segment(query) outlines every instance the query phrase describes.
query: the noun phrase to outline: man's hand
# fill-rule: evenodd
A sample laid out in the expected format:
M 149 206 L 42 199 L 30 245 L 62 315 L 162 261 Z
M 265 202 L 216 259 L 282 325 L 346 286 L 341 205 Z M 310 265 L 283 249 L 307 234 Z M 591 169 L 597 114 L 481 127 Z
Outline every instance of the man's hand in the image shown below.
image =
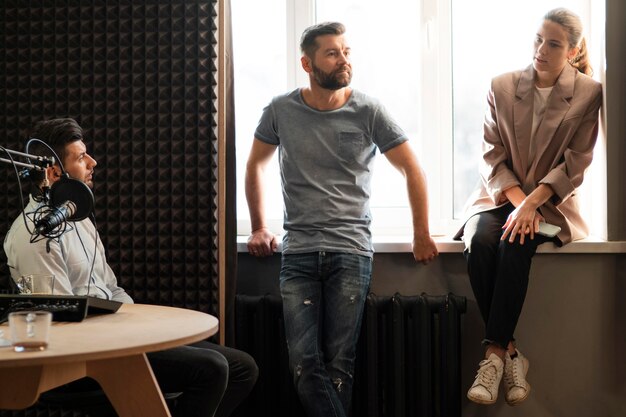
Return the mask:
M 251 255 L 258 257 L 263 257 L 272 255 L 276 250 L 278 245 L 276 240 L 276 236 L 270 232 L 268 228 L 262 227 L 252 232 L 248 239 L 247 245 L 248 251 Z
M 415 237 L 413 240 L 413 251 L 414 259 L 419 262 L 425 265 L 432 261 L 439 254 L 436 245 L 434 241 L 430 235 L 422 235 L 424 236 Z

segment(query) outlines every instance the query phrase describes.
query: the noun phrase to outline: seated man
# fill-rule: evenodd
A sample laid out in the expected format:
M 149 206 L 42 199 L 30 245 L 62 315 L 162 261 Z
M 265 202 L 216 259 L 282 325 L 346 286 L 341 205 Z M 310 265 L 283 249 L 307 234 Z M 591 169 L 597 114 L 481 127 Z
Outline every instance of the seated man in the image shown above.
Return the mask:
M 89 295 L 129 303 L 134 301 L 117 283 L 117 279 L 106 261 L 104 248 L 90 218 L 69 223 L 70 227 L 57 239 L 40 238 L 31 243 L 34 226 L 32 218 L 20 215 L 13 223 L 5 239 L 4 247 L 13 279 L 18 280 L 22 275 L 40 273 L 54 274 L 56 279 L 54 288 L 55 294 Z M 183 392 L 176 405 L 175 415 L 189 417 L 228 416 L 251 391 L 257 379 L 258 369 L 253 359 L 244 352 L 203 341 L 195 344 L 147 354 L 152 369 L 163 392 Z M 58 155 L 66 172 L 70 177 L 83 182 L 92 189 L 94 169 L 97 163 L 86 151 L 81 128 L 73 119 L 54 119 L 37 123 L 30 133 L 30 137 L 37 138 L 48 144 Z M 31 177 L 37 186 L 24 213 L 31 213 L 43 204 L 41 195 L 44 178 L 43 172 L 31 170 Z M 60 180 L 62 171 L 58 164 L 46 169 L 46 175 L 51 185 Z M 38 146 L 36 155 L 49 155 L 50 151 Z

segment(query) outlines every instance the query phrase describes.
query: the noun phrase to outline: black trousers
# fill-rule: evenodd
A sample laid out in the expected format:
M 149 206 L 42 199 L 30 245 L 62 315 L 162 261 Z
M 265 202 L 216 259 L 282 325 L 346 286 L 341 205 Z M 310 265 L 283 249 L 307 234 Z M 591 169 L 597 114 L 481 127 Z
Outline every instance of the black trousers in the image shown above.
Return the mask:
M 228 417 L 248 395 L 255 385 L 258 375 L 258 368 L 253 358 L 245 352 L 204 341 L 190 345 L 182 346 L 157 352 L 147 353 L 147 357 L 162 393 L 183 393 L 177 398 L 175 410 L 170 410 L 174 417 Z M 68 406 L 68 397 L 71 403 L 81 409 L 89 410 L 89 415 L 100 416 L 115 415 L 112 405 L 102 393 L 97 382 L 90 378 L 83 378 L 42 394 L 41 403 Z
M 519 245 L 519 235 L 513 243 L 509 243 L 508 238 L 504 241 L 500 240 L 503 232 L 502 228 L 508 216 L 515 209 L 511 203 L 497 209 L 473 215 L 464 226 L 465 257 L 472 289 L 486 327 L 485 344 L 495 343 L 506 349 L 509 342 L 514 340 L 514 332 L 520 316 L 527 292 L 531 262 L 537 248 L 541 244 L 555 239 L 535 234 L 533 241 L 526 235 L 524 245 Z
M 187 417 L 227 417 L 248 395 L 254 386 L 258 376 L 258 368 L 253 358 L 245 352 L 204 341 L 190 345 L 178 347 L 158 352 L 148 353 L 147 356 L 162 392 L 183 392 L 177 402 L 174 416 Z

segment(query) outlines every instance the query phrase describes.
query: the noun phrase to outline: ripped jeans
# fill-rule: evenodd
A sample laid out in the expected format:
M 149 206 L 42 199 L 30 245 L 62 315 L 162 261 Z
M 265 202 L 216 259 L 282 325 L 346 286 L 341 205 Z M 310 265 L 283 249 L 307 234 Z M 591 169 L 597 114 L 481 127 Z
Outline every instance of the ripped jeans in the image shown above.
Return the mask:
M 342 253 L 315 252 L 311 253 L 283 255 L 280 276 L 280 286 L 283 303 L 286 336 L 289 350 L 289 364 L 295 387 L 301 402 L 309 417 L 346 417 L 350 415 L 356 345 L 359 336 L 365 302 L 371 278 L 372 260 L 369 256 Z

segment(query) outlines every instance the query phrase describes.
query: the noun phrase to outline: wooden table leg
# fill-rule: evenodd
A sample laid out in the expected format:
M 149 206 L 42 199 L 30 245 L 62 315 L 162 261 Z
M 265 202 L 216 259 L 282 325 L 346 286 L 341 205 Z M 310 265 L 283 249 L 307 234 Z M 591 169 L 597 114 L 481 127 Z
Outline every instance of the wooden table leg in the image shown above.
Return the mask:
M 26 408 L 34 404 L 39 397 L 40 393 L 67 383 L 81 378 L 85 376 L 85 362 L 79 362 L 77 363 L 66 363 L 16 367 L 17 368 L 2 368 L 0 371 L 2 378 L 0 378 L 0 409 L 21 409 Z
M 30 367 L 6 368 L 1 369 L 2 377 L 0 380 L 0 409 L 23 409 L 35 403 L 39 395 L 39 384 L 44 366 L 34 366 Z
M 166 404 L 145 354 L 137 354 L 131 356 L 91 361 L 87 361 L 87 375 L 98 381 L 120 417 L 171 417 Z

